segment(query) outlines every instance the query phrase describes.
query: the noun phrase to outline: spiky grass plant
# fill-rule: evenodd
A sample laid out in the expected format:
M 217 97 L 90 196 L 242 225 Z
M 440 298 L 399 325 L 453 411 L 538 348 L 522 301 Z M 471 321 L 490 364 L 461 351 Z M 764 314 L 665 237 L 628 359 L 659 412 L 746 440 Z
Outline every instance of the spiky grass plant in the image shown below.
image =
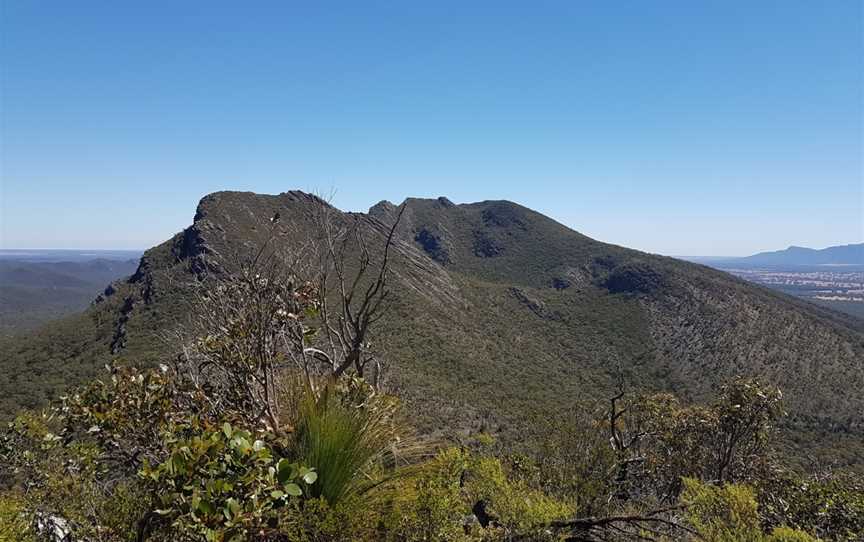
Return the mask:
M 332 505 L 362 496 L 369 498 L 372 490 L 383 490 L 393 481 L 412 471 L 411 465 L 428 450 L 429 446 L 414 438 L 409 428 L 397 418 L 398 402 L 395 398 L 378 393 L 361 379 L 343 379 L 337 382 L 329 381 L 316 390 L 307 386 L 298 406 L 294 423 L 296 456 L 307 464 L 314 466 L 319 477 L 312 491 L 312 496 L 324 498 Z

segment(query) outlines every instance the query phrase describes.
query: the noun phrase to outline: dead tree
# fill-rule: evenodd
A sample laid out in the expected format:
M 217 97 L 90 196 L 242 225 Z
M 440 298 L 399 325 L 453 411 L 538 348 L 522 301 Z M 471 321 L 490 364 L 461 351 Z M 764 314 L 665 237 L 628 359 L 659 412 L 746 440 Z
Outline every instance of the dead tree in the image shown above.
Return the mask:
M 632 402 L 622 405 L 626 397 L 624 372 L 619 361 L 616 371 L 616 392 L 609 397 L 609 407 L 607 419 L 610 436 L 609 441 L 614 453 L 615 459 L 613 466 L 615 493 L 609 496 L 622 500 L 627 500 L 631 497 L 629 490 L 631 467 L 643 463 L 647 460 L 640 452 L 642 441 L 650 433 L 642 427 L 641 421 L 638 416 L 634 415 Z
M 373 384 L 377 389 L 381 371 L 381 361 L 370 347 L 369 330 L 383 315 L 384 302 L 389 292 L 387 285 L 395 234 L 405 209 L 404 203 L 389 227 L 371 222 L 357 216 L 350 216 L 346 221 L 334 214 L 332 207 L 322 204 L 316 218 L 321 237 L 318 243 L 321 256 L 319 267 L 318 288 L 321 322 L 324 339 L 320 348 L 307 348 L 305 352 L 329 367 L 331 378 L 338 378 L 351 369 L 360 378 L 367 377 L 367 367 L 374 367 Z M 372 257 L 363 229 L 365 221 L 373 232 L 377 229 L 384 232 L 384 241 L 377 261 Z
M 220 263 L 219 268 L 227 271 L 206 277 L 194 286 L 191 305 L 193 341 L 185 341 L 184 352 L 177 358 L 182 370 L 205 394 L 215 411 L 228 410 L 254 424 L 261 422 L 274 431 L 279 432 L 286 370 L 299 371 L 311 387 L 320 376 L 332 381 L 350 373 L 362 378 L 369 376 L 369 367 L 374 367 L 372 384 L 377 388 L 382 364 L 370 347 L 370 330 L 383 314 L 394 237 L 404 206 L 390 226 L 362 217 L 339 214 L 323 200 L 317 200 L 313 233 L 306 231 L 306 242 L 298 241 L 303 235 L 281 224 L 279 213 L 272 217 L 266 238 L 250 257 Z M 363 226 L 374 232 L 383 231 L 383 246 L 374 255 L 369 248 Z

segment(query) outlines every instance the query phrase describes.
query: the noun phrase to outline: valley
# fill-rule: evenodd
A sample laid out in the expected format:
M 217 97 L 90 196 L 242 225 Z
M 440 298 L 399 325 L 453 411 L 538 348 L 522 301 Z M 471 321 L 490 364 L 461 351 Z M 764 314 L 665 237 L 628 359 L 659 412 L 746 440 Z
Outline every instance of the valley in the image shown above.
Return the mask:
M 0 336 L 32 331 L 53 320 L 83 311 L 112 281 L 130 276 L 136 268 L 141 251 L 10 250 L 0 250 Z

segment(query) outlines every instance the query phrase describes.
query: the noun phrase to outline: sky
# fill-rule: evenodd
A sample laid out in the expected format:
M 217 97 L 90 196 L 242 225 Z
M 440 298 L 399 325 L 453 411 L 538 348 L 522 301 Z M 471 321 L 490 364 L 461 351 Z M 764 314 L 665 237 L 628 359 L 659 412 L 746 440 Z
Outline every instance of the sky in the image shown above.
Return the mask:
M 494 199 L 514 200 L 599 240 L 666 255 L 732 256 L 796 245 L 819 247 L 864 241 L 864 17 L 860 0 L 804 1 L 584 1 L 286 2 L 154 1 L 143 2 L 2 0 L 0 15 L 0 248 L 62 248 L 143 249 L 160 243 L 191 223 L 197 201 L 207 193 L 225 189 L 275 193 L 296 189 L 334 194 L 336 207 L 363 212 L 378 201 L 444 195 L 458 203 Z

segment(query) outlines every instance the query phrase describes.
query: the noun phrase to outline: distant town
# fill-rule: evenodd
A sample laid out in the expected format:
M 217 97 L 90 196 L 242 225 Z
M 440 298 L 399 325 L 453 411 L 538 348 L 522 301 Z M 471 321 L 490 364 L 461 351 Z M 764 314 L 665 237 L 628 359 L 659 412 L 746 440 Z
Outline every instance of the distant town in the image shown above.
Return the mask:
M 764 285 L 859 317 L 864 318 L 864 266 L 851 265 L 847 266 L 815 266 L 787 268 L 765 267 L 729 267 L 718 265 L 716 267 L 748 281 Z

